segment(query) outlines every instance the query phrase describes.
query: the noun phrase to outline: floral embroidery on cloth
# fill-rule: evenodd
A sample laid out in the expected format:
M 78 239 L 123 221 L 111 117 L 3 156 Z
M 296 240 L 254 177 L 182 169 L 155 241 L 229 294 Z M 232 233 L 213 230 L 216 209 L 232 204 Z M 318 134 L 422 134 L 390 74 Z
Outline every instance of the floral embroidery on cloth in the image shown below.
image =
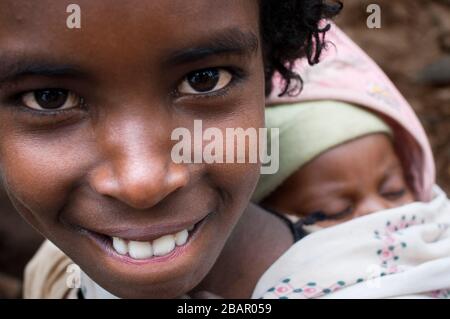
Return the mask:
M 431 294 L 429 294 L 431 298 L 442 299 L 450 299 L 450 289 L 442 289 L 440 290 L 436 290 L 429 293 Z
M 400 272 L 404 270 L 398 262 L 400 258 L 401 250 L 406 249 L 408 245 L 405 241 L 402 240 L 402 230 L 406 229 L 411 226 L 425 223 L 425 219 L 418 220 L 417 216 L 413 215 L 408 218 L 405 214 L 400 219 L 395 222 L 387 221 L 385 227 L 382 231 L 378 230 L 374 231 L 374 237 L 382 242 L 382 247 L 375 252 L 380 257 L 380 266 L 383 270 L 379 276 L 383 276 Z
M 338 281 L 332 285 L 327 287 L 323 287 L 319 286 L 316 282 L 309 282 L 304 285 L 300 287 L 295 287 L 290 284 L 291 278 L 286 278 L 279 284 L 272 288 L 268 289 L 268 292 L 272 292 L 280 299 L 287 299 L 291 298 L 296 299 L 303 299 L 316 298 L 339 290 L 346 286 L 345 282 L 341 280 Z M 357 280 L 357 283 L 364 281 L 362 278 Z

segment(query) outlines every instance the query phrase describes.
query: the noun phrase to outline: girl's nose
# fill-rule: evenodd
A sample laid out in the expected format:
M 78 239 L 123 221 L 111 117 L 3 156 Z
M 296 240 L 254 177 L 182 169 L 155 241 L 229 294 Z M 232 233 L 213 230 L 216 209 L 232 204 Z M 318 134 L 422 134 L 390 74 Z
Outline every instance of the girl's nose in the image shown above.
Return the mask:
M 138 209 L 146 209 L 154 206 L 171 194 L 186 185 L 188 181 L 188 173 L 185 166 L 154 160 L 126 160 L 116 165 L 105 165 L 97 169 L 91 176 L 91 184 L 95 191 L 102 195 L 109 196 L 119 200 L 131 207 Z
M 127 124 L 124 130 L 118 125 L 114 125 L 114 132 L 106 132 L 98 138 L 98 146 L 102 151 L 102 161 L 89 173 L 89 182 L 91 186 L 97 193 L 117 199 L 131 207 L 138 209 L 146 209 L 155 205 L 177 190 L 187 185 L 189 178 L 189 173 L 187 165 L 174 163 L 171 158 L 171 151 L 170 132 L 160 126 L 156 129 L 147 123 L 136 123 Z
M 370 214 L 381 210 L 388 209 L 393 207 L 391 203 L 381 197 L 377 196 L 368 196 L 362 200 L 358 206 L 356 212 L 356 216 L 358 217 Z

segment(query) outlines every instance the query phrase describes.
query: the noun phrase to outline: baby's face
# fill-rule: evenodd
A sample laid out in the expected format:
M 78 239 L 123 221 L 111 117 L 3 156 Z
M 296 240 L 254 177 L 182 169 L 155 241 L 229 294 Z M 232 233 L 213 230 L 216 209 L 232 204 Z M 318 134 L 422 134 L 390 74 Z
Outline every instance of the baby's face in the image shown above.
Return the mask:
M 385 134 L 373 134 L 349 142 L 334 148 L 324 153 L 300 169 L 272 194 L 264 200 L 263 204 L 289 214 L 305 217 L 317 212 L 321 212 L 326 215 L 326 220 L 316 223 L 319 226 L 326 227 L 338 224 L 354 218 L 385 209 L 397 207 L 414 201 L 414 197 L 406 183 L 401 165 L 395 153 L 390 139 Z
M 259 164 L 175 164 L 171 157 L 171 150 L 178 141 L 170 139 L 175 128 L 186 128 L 193 133 L 194 120 L 203 120 L 203 129 L 214 127 L 225 133 L 226 128 L 263 128 L 264 92 L 264 73 L 259 25 L 259 1 L 179 0 L 142 1 L 78 0 L 81 11 L 81 29 L 69 29 L 66 25 L 68 0 L 55 1 L 1 0 L 0 5 L 0 167 L 1 181 L 16 207 L 26 220 L 69 255 L 92 278 L 109 291 L 121 297 L 175 297 L 187 292 L 199 283 L 211 269 L 248 202 L 259 174 Z M 175 245 L 170 235 L 178 233 L 180 244 L 189 228 L 188 242 L 167 254 Z M 136 242 L 127 255 L 121 239 Z M 156 256 L 149 258 L 151 242 Z M 113 249 L 113 237 L 120 238 Z M 154 240 L 163 237 L 156 245 Z

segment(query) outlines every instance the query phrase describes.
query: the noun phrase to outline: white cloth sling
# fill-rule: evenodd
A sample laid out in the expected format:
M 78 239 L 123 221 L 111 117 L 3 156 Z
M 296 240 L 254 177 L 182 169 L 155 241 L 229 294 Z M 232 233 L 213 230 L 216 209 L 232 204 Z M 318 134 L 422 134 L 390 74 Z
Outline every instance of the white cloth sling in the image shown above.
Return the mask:
M 435 197 L 430 203 L 416 202 L 398 208 L 381 211 L 312 233 L 295 244 L 272 265 L 261 277 L 253 293 L 253 298 L 406 298 L 450 298 L 450 203 L 443 191 L 436 186 L 434 189 Z

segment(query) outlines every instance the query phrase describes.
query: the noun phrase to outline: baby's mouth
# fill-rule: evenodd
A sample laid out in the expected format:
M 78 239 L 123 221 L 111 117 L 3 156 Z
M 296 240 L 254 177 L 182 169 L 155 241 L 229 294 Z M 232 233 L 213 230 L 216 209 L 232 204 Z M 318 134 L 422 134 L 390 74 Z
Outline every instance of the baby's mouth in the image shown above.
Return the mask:
M 194 230 L 195 226 L 193 226 L 188 229 L 184 229 L 173 234 L 164 235 L 152 241 L 136 241 L 115 237 L 110 237 L 112 241 L 112 246 L 115 252 L 123 256 L 127 256 L 137 260 L 148 259 L 154 257 L 161 257 L 169 254 L 177 247 L 185 245 L 189 239 L 190 233 Z

